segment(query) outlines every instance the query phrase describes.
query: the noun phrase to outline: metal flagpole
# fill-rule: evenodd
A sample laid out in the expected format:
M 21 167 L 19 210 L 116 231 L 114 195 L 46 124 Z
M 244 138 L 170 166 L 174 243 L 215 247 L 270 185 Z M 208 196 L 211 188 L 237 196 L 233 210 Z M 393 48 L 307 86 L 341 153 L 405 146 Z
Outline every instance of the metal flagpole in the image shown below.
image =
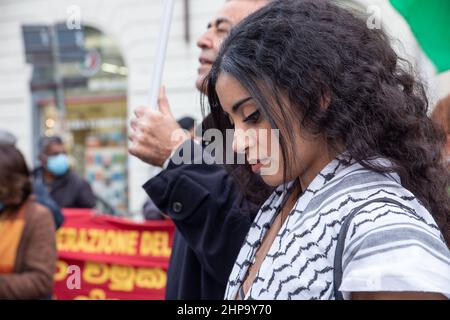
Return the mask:
M 159 95 L 164 67 L 164 65 L 171 25 L 174 8 L 175 0 L 164 0 L 164 7 L 161 26 L 161 29 L 157 45 L 156 54 L 155 58 L 151 84 L 150 95 L 150 107 L 157 109 L 157 100 Z

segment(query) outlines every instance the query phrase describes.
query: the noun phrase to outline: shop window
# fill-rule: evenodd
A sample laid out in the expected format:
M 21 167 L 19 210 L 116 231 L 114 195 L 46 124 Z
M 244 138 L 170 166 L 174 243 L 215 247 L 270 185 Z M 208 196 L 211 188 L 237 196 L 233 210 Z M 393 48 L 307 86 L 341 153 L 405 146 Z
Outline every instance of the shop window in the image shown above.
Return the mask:
M 99 200 L 99 209 L 111 213 L 124 213 L 128 210 L 127 161 L 127 101 L 126 92 L 128 71 L 115 40 L 94 27 L 83 26 L 81 30 L 72 31 L 64 29 L 64 25 L 48 26 L 24 26 L 24 39 L 26 48 L 28 40 L 32 50 L 27 50 L 27 61 L 33 64 L 33 74 L 31 85 L 35 115 L 34 131 L 36 136 L 61 135 L 72 158 L 73 169 L 90 183 Z M 38 50 L 40 55 L 33 55 L 42 36 L 47 31 L 48 50 Z

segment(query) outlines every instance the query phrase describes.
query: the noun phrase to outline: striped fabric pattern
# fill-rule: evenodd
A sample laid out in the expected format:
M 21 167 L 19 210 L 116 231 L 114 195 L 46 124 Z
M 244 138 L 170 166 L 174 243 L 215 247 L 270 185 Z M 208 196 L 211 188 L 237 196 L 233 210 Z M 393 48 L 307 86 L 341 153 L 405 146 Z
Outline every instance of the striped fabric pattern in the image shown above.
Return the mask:
M 341 225 L 352 209 L 372 199 L 388 197 L 400 202 L 401 206 L 390 203 L 373 202 L 362 208 L 352 220 L 347 235 L 343 258 L 343 280 L 340 288 L 346 299 L 351 292 L 390 291 L 438 292 L 450 297 L 450 253 L 432 216 L 409 191 L 402 187 L 398 174 L 380 174 L 367 169 L 354 161 L 346 160 L 342 155 L 326 166 L 299 198 L 274 241 L 245 299 L 334 299 L 333 286 L 333 265 L 336 243 Z M 261 208 L 247 236 L 230 276 L 225 295 L 225 299 L 234 299 L 244 279 L 249 266 L 253 263 L 256 251 L 275 218 L 279 208 L 291 184 L 278 187 Z M 372 160 L 381 165 L 388 165 L 387 159 Z

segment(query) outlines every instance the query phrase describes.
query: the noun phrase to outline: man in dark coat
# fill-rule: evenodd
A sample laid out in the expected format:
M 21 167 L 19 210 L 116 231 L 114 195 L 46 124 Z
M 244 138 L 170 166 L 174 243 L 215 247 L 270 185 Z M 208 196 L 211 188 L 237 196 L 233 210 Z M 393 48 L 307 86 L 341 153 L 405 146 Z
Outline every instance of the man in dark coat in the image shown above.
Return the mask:
M 68 158 L 64 145 L 60 137 L 46 137 L 41 140 L 40 147 L 40 153 L 39 157 L 42 166 L 34 170 L 33 175 L 35 189 L 44 188 L 49 192 L 52 199 L 62 208 L 93 208 L 96 204 L 96 198 L 90 186 L 87 181 L 80 177 L 70 169 Z
M 130 143 L 130 153 L 150 164 L 163 167 L 163 171 L 144 185 L 146 191 L 160 210 L 168 214 L 173 220 L 176 226 L 171 258 L 169 266 L 166 293 L 166 299 L 223 299 L 227 281 L 233 265 L 261 201 L 249 201 L 243 194 L 223 166 L 204 161 L 200 164 L 194 164 L 196 155 L 203 155 L 203 160 L 209 156 L 204 154 L 203 144 L 190 138 L 188 134 L 173 142 L 171 133 L 180 128 L 171 114 L 167 97 L 162 89 L 158 104 L 160 110 L 154 111 L 147 107 L 138 108 L 135 112 L 136 116 L 131 122 Z M 197 88 L 201 91 L 203 82 L 217 56 L 221 44 L 234 25 L 266 4 L 266 0 L 232 0 L 226 2 L 217 15 L 208 25 L 207 30 L 198 41 L 198 46 L 201 50 L 199 61 L 198 77 L 196 82 Z M 182 156 L 182 151 L 191 149 L 189 163 L 176 164 L 171 157 L 175 154 Z M 269 194 L 269 189 L 261 184 L 260 191 L 260 200 Z

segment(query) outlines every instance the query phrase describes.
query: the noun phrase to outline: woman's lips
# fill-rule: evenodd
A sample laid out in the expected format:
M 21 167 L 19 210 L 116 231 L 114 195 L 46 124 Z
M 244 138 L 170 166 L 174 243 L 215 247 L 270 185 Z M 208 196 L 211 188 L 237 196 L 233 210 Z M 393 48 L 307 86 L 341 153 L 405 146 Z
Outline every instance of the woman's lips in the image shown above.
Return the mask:
M 268 159 L 262 159 L 264 160 L 248 161 L 250 162 L 251 170 L 255 173 L 260 173 L 261 169 L 261 168 L 266 167 L 270 164 L 270 160 Z
M 259 173 L 263 165 L 262 163 L 256 163 L 258 164 L 251 165 L 251 168 L 254 173 Z

